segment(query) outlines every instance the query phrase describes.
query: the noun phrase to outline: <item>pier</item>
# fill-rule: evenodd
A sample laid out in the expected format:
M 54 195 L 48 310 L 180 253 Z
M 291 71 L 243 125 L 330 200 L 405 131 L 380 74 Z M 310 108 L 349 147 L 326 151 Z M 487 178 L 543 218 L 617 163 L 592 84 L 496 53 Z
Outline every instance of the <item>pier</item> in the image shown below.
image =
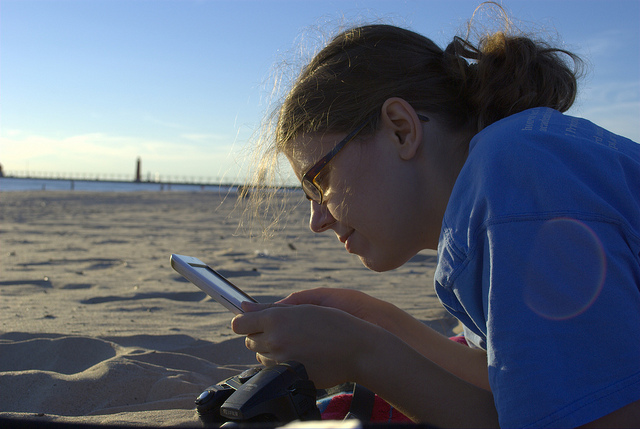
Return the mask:
M 188 176 L 178 175 L 164 175 L 147 173 L 146 176 L 135 177 L 129 174 L 104 173 L 58 172 L 34 171 L 4 171 L 4 177 L 9 178 L 15 178 L 41 180 L 84 181 L 109 182 L 132 183 L 152 183 L 170 185 L 174 184 L 179 185 L 223 186 L 238 186 L 239 183 L 217 177 Z
M 18 171 L 5 171 L 0 180 L 0 191 L 23 190 L 55 190 L 130 191 L 136 190 L 163 191 L 218 191 L 223 190 L 237 192 L 239 196 L 244 198 L 249 197 L 251 186 L 242 181 L 234 182 L 228 179 L 224 180 L 218 177 L 154 175 L 148 174 L 138 180 L 133 175 L 108 173 L 74 173 L 52 172 Z M 300 191 L 300 184 L 283 184 L 278 186 L 259 188 L 265 190 L 269 189 L 281 191 Z

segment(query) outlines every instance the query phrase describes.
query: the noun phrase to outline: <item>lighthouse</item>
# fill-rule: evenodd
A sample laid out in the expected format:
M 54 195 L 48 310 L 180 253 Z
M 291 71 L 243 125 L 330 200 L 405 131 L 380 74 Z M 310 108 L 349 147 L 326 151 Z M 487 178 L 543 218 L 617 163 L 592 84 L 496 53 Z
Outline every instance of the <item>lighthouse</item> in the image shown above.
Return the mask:
M 141 158 L 139 157 L 137 158 L 136 169 L 135 182 L 141 182 Z

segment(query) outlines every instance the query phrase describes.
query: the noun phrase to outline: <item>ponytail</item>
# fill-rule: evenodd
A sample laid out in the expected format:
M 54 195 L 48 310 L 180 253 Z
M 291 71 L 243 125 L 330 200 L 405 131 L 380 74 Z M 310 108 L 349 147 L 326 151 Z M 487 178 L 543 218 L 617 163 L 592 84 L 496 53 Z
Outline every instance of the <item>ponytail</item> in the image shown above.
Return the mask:
M 461 79 L 464 96 L 477 121 L 477 129 L 480 130 L 492 123 L 508 116 L 533 107 L 549 107 L 563 112 L 569 109 L 575 100 L 577 93 L 577 79 L 582 63 L 579 57 L 568 51 L 549 46 L 545 43 L 522 36 L 509 36 L 501 31 L 482 39 L 476 48 L 469 41 L 456 36 L 446 49 L 445 56 L 449 56 L 451 67 L 449 72 Z M 572 68 L 567 60 L 573 62 Z
M 520 35 L 513 36 L 500 32 L 481 38 L 478 44 L 471 43 L 467 38 L 455 37 L 444 51 L 427 38 L 409 30 L 387 25 L 369 25 L 351 29 L 339 34 L 315 56 L 301 73 L 278 111 L 276 129 L 276 143 L 279 151 L 286 151 L 289 142 L 301 133 L 334 132 L 347 132 L 356 124 L 375 113 L 389 97 L 402 97 L 416 109 L 437 115 L 452 129 L 466 129 L 473 134 L 503 118 L 533 107 L 549 107 L 564 112 L 574 103 L 577 92 L 577 76 L 582 63 L 576 55 Z M 375 131 L 376 119 L 364 133 Z

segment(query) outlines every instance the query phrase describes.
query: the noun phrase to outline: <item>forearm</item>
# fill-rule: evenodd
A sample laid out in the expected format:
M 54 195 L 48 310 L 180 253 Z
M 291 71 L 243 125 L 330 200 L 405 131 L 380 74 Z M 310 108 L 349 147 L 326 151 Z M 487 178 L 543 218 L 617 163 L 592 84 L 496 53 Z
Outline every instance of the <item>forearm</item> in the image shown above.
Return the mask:
M 498 427 L 497 415 L 491 393 L 462 380 L 426 358 L 390 332 L 377 332 L 370 336 L 372 343 L 364 355 L 359 357 L 356 366 L 356 382 L 372 390 L 415 421 L 427 423 L 441 427 Z M 473 410 L 468 413 L 460 412 L 462 403 L 466 409 Z
M 470 348 L 452 341 L 438 333 L 396 306 L 390 303 L 355 290 L 318 288 L 295 293 L 280 302 L 291 305 L 310 304 L 339 309 L 348 313 L 360 319 L 378 326 L 393 334 L 433 362 L 460 378 L 476 386 L 490 391 L 486 355 L 484 351 Z
M 392 304 L 386 303 L 387 311 L 381 312 L 384 316 L 379 319 L 378 325 L 397 336 L 402 340 L 421 354 L 447 371 L 476 386 L 486 390 L 491 390 L 489 385 L 486 352 L 478 349 L 473 349 L 450 340 Z

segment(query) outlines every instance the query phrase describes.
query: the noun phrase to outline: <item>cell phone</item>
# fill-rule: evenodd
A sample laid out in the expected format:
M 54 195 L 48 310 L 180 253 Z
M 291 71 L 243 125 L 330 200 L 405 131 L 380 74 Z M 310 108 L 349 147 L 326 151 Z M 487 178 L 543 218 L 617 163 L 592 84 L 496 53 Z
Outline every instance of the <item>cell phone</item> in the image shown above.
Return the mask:
M 240 314 L 244 312 L 241 307 L 242 302 L 258 302 L 248 295 L 216 271 L 197 258 L 183 255 L 172 254 L 170 258 L 172 268 L 183 276 L 229 310 L 235 314 Z

